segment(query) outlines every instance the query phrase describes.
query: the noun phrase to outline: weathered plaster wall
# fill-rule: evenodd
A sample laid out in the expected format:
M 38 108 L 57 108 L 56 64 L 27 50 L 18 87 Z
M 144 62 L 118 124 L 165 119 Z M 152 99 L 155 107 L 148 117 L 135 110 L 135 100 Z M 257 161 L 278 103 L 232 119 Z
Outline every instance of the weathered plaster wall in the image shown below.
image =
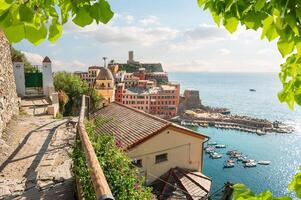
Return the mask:
M 0 139 L 2 134 L 2 133 L 7 123 L 11 118 L 14 115 L 18 113 L 18 98 L 16 92 L 16 88 L 14 76 L 13 72 L 13 68 L 11 59 L 10 50 L 10 45 L 6 38 L 1 30 L 0 31 Z

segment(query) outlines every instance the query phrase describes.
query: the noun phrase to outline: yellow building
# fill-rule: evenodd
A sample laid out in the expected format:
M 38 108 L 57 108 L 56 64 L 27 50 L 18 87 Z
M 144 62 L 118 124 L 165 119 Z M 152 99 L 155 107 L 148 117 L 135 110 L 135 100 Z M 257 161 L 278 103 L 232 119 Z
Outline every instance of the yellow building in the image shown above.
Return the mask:
M 115 93 L 114 79 L 112 74 L 110 70 L 106 68 L 103 67 L 99 67 L 98 70 L 99 70 L 96 78 L 94 87 L 98 94 L 100 95 L 109 102 L 113 102 L 114 101 Z
M 211 179 L 202 174 L 203 162 L 203 153 L 204 143 L 208 137 L 204 135 L 141 111 L 115 102 L 114 102 L 95 112 L 92 118 L 102 117 L 114 120 L 109 120 L 96 129 L 98 134 L 113 134 L 119 147 L 125 150 L 128 157 L 132 159 L 134 165 L 138 167 L 141 175 L 146 177 L 146 183 L 154 188 L 154 191 L 159 191 L 158 199 L 161 199 L 160 196 L 170 195 L 168 199 L 172 199 L 173 194 L 169 194 L 167 188 L 171 186 L 179 189 L 179 192 L 188 191 L 180 195 L 185 199 L 192 199 L 193 196 L 203 197 L 207 197 L 211 188 Z M 166 186 L 165 182 L 170 184 Z

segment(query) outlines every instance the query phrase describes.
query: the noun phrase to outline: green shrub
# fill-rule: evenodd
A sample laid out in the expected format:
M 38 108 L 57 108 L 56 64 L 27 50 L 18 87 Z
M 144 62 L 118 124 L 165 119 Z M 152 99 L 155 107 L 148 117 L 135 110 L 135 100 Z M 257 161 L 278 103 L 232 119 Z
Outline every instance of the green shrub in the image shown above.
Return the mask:
M 90 96 L 91 95 L 91 91 L 92 89 L 91 108 L 95 110 L 97 103 L 101 100 L 101 96 L 98 95 L 95 90 L 89 87 L 87 82 L 81 80 L 80 77 L 71 73 L 65 72 L 57 72 L 54 76 L 54 84 L 55 90 L 60 92 L 60 98 L 60 106 L 64 106 L 60 108 L 63 113 L 61 113 L 65 116 L 72 115 L 78 115 L 80 106 L 81 106 L 82 95 L 86 95 Z M 67 95 L 67 100 L 65 96 L 64 100 L 65 99 L 67 101 L 61 101 L 63 100 L 63 95 Z
M 106 134 L 98 135 L 94 133 L 95 127 L 93 123 L 89 122 L 85 125 L 94 149 L 112 192 L 115 199 L 118 200 L 138 200 L 151 199 L 152 197 L 151 188 L 144 186 L 144 179 L 138 176 L 138 170 L 132 166 L 130 159 L 116 146 L 114 138 L 111 136 Z M 74 169 L 74 173 L 78 176 L 83 189 L 85 199 L 96 199 L 91 181 L 89 171 L 86 166 L 86 162 L 84 153 L 81 148 L 81 143 L 77 142 L 73 153 Z

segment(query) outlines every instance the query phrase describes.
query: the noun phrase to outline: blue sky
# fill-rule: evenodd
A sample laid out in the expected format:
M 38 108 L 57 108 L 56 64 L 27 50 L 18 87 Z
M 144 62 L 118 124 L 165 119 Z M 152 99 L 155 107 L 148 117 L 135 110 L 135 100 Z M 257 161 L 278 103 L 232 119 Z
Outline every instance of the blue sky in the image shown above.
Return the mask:
M 125 62 L 127 59 L 127 54 L 128 50 L 134 50 L 135 54 L 135 59 L 141 62 L 161 62 L 166 71 L 195 71 L 218 72 L 275 72 L 279 71 L 279 66 L 283 61 L 276 48 L 276 43 L 269 43 L 265 40 L 260 40 L 260 32 L 250 31 L 246 31 L 243 27 L 239 27 L 238 31 L 232 35 L 226 32 L 224 28 L 218 28 L 213 22 L 208 12 L 205 12 L 199 9 L 195 0 L 110 0 L 111 7 L 115 14 L 114 18 L 106 25 L 99 25 L 93 24 L 83 28 L 76 27 L 72 22 L 68 22 L 64 27 L 64 35 L 54 44 L 43 42 L 40 46 L 35 46 L 26 41 L 13 45 L 18 49 L 24 52 L 31 61 L 35 64 L 40 64 L 42 57 L 48 55 L 53 62 L 53 69 L 56 71 L 60 70 L 73 71 L 79 70 L 84 71 L 91 65 L 101 65 L 104 56 L 119 62 Z

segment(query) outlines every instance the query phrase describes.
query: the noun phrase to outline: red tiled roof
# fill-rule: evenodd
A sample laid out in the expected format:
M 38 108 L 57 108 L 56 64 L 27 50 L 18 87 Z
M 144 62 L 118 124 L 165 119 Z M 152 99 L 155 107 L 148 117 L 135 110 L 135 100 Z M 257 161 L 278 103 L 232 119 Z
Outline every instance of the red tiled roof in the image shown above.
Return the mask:
M 211 179 L 205 176 L 201 173 L 193 170 L 188 169 L 184 169 L 176 167 L 177 168 L 172 168 L 166 173 L 160 177 L 151 184 L 154 190 L 153 191 L 158 199 L 180 199 L 178 198 L 185 199 L 200 199 L 203 197 L 207 197 L 210 191 L 212 182 Z
M 15 62 L 23 62 L 23 60 L 21 56 L 17 56 L 13 58 L 12 61 Z
M 102 67 L 98 66 L 91 66 L 87 69 L 100 69 Z
M 97 120 L 98 117 L 102 121 L 101 126 L 96 126 L 96 132 L 100 134 L 113 134 L 117 141 L 121 142 L 124 148 L 129 149 L 133 147 L 142 143 L 152 137 L 160 133 L 164 130 L 169 127 L 183 133 L 199 138 L 206 138 L 207 136 L 198 133 L 180 126 L 174 124 L 170 122 L 136 109 L 114 102 L 96 111 L 92 116 L 92 119 Z
M 51 61 L 48 56 L 46 56 L 43 61 L 43 63 L 51 63 Z

